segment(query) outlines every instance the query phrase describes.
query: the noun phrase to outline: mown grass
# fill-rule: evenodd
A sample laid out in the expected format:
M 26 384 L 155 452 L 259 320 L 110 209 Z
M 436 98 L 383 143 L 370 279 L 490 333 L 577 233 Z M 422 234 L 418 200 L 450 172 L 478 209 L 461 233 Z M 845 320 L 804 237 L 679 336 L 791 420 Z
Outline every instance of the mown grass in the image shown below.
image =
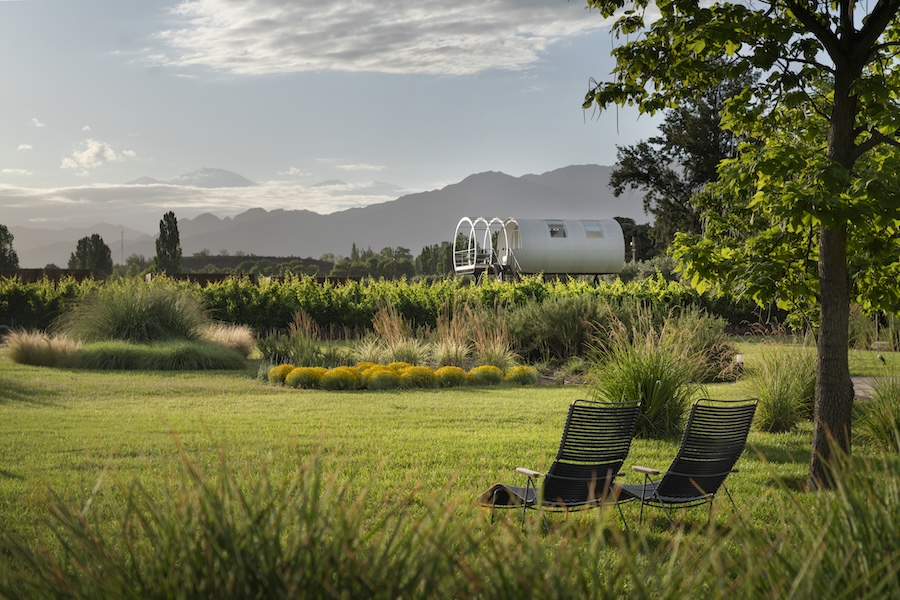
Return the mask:
M 197 468 L 214 473 L 224 453 L 239 486 L 250 486 L 262 470 L 273 480 L 287 480 L 304 460 L 317 453 L 317 464 L 351 489 L 369 489 L 371 518 L 388 504 L 414 519 L 438 500 L 455 506 L 452 518 L 474 534 L 501 528 L 505 522 L 517 531 L 519 514 L 502 515 L 499 524 L 492 525 L 473 499 L 498 479 L 517 483 L 515 466 L 544 469 L 555 455 L 568 403 L 589 393 L 583 386 L 490 387 L 378 392 L 332 392 L 300 390 L 259 383 L 254 366 L 243 372 L 119 372 L 99 373 L 16 365 L 0 350 L 0 530 L 51 545 L 53 541 L 45 516 L 54 501 L 79 509 L 87 505 L 100 530 L 114 531 L 128 481 L 137 480 L 150 496 L 163 496 L 183 467 L 179 447 Z M 818 496 L 797 491 L 804 481 L 809 458 L 810 424 L 804 423 L 795 431 L 777 434 L 751 432 L 748 451 L 739 463 L 740 472 L 727 481 L 750 528 L 777 536 L 790 497 L 813 512 Z M 708 540 L 705 508 L 680 514 L 685 538 L 654 510 L 641 528 L 646 551 L 657 552 L 677 543 L 704 545 Z M 551 517 L 556 532 L 544 540 L 549 552 L 579 543 L 578 526 L 593 530 L 599 517 L 617 531 L 623 530 L 614 512 Z M 635 440 L 626 467 L 625 482 L 641 481 L 629 468 L 636 464 L 665 469 L 677 448 L 677 440 Z M 747 389 L 739 383 L 706 385 L 704 395 L 717 398 L 747 397 Z M 728 523 L 732 508 L 722 500 L 717 504 L 717 523 Z M 633 529 L 637 528 L 637 506 L 624 506 Z M 863 445 L 855 453 L 862 459 L 876 455 Z

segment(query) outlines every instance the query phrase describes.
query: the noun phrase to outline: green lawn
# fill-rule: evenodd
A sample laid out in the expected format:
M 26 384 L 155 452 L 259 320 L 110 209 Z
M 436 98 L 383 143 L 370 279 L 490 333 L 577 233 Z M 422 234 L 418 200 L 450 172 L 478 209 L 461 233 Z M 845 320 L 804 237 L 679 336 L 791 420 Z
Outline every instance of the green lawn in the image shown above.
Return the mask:
M 47 540 L 46 515 L 51 489 L 58 500 L 79 508 L 91 498 L 92 517 L 110 528 L 128 482 L 138 480 L 153 494 L 163 494 L 179 476 L 181 448 L 191 462 L 212 473 L 224 453 L 238 481 L 253 481 L 262 470 L 275 479 L 287 479 L 311 454 L 318 453 L 322 469 L 353 489 L 373 486 L 369 496 L 414 515 L 442 494 L 457 505 L 454 517 L 475 533 L 490 530 L 486 512 L 475 505 L 475 496 L 498 480 L 521 484 L 515 466 L 547 468 L 556 451 L 569 402 L 588 395 L 586 387 L 552 385 L 383 392 L 322 392 L 290 389 L 257 381 L 255 366 L 245 372 L 166 373 L 73 371 L 15 365 L 0 349 L 0 530 Z M 816 495 L 785 491 L 801 489 L 808 465 L 811 424 L 804 423 L 795 431 L 782 434 L 751 433 L 747 451 L 727 484 L 751 529 L 779 531 L 790 495 L 803 506 L 815 507 Z M 677 441 L 637 440 L 633 443 L 623 482 L 641 482 L 629 467 L 636 464 L 665 469 L 677 449 Z M 645 542 L 658 547 L 672 543 L 674 532 L 658 510 L 641 527 Z M 706 509 L 686 511 L 680 518 L 700 546 L 705 542 Z M 750 395 L 746 383 L 707 385 L 704 395 L 716 398 L 741 398 Z M 854 375 L 883 374 L 875 353 L 852 352 Z M 567 518 L 556 516 L 554 522 L 591 524 L 598 514 L 594 511 Z M 750 366 L 759 351 L 758 343 L 743 340 L 739 346 Z M 732 509 L 723 498 L 718 501 L 718 522 L 728 519 Z M 637 506 L 624 506 L 633 530 L 637 525 Z M 622 529 L 613 510 L 602 515 L 613 528 Z M 856 450 L 859 459 L 872 458 L 865 447 Z M 513 523 L 517 515 L 506 515 L 503 519 Z M 894 355 L 888 355 L 889 364 L 898 364 Z
M 375 477 L 379 489 L 399 493 L 417 486 L 422 494 L 439 490 L 453 479 L 452 493 L 472 498 L 498 480 L 516 481 L 515 466 L 545 468 L 554 456 L 568 403 L 589 393 L 581 386 L 496 387 L 425 391 L 369 392 L 326 392 L 290 389 L 258 382 L 254 372 L 150 373 L 60 370 L 16 365 L 0 354 L 0 527 L 14 529 L 28 523 L 27 508 L 39 505 L 48 488 L 76 503 L 87 496 L 104 470 L 126 480 L 136 476 L 152 486 L 177 472 L 179 444 L 198 465 L 213 465 L 223 450 L 232 463 L 251 472 L 263 463 L 272 472 L 290 472 L 302 457 L 319 448 L 325 463 L 346 477 L 364 483 Z M 770 506 L 762 500 L 772 492 L 774 475 L 798 482 L 805 474 L 811 428 L 806 424 L 793 433 L 775 435 L 752 433 L 742 473 L 731 482 L 738 501 L 764 514 Z M 676 450 L 677 441 L 635 440 L 626 467 L 635 464 L 664 468 Z M 708 385 L 706 395 L 717 398 L 739 398 L 751 395 L 745 383 Z M 752 344 L 741 345 L 751 362 Z M 639 481 L 629 472 L 627 480 Z

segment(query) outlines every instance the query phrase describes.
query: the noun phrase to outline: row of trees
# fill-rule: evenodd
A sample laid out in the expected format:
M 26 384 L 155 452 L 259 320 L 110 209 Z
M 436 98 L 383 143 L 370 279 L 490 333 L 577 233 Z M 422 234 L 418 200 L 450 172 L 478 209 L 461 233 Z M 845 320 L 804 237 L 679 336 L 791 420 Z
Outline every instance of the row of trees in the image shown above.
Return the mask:
M 125 271 L 133 271 L 139 265 L 141 271 L 151 268 L 157 272 L 175 273 L 181 271 L 182 255 L 176 217 L 171 211 L 164 215 L 160 223 L 160 233 L 156 241 L 156 257 L 151 265 L 146 264 L 143 257 L 133 256 L 126 261 Z M 92 270 L 111 275 L 114 269 L 111 249 L 99 234 L 93 234 L 78 240 L 75 251 L 71 254 L 66 267 L 72 270 Z M 18 257 L 13 247 L 14 237 L 5 225 L 0 225 L 0 269 L 19 269 Z M 53 268 L 55 264 L 47 266 Z

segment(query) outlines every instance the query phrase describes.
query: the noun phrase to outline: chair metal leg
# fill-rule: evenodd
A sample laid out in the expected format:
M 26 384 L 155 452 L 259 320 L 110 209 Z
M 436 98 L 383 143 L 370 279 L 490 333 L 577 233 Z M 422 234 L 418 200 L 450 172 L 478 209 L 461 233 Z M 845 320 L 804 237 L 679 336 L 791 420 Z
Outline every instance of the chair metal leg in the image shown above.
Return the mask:
M 732 505 L 734 513 L 738 518 L 745 530 L 749 531 L 748 530 L 747 526 L 740 514 L 732 497 L 728 489 L 723 482 L 723 487 L 726 494 L 728 498 Z

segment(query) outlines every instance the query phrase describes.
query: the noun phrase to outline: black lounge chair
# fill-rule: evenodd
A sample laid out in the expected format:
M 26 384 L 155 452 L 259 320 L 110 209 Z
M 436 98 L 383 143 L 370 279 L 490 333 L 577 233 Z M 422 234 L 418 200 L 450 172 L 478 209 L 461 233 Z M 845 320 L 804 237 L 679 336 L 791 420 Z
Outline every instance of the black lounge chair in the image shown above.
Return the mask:
M 620 501 L 635 499 L 641 502 L 640 523 L 643 517 L 643 509 L 645 505 L 663 508 L 668 520 L 673 523 L 671 511 L 678 508 L 689 508 L 709 502 L 711 519 L 713 499 L 721 486 L 724 490 L 736 513 L 740 517 L 731 495 L 724 483 L 727 475 L 738 471 L 733 467 L 744 450 L 757 403 L 756 399 L 731 401 L 700 399 L 692 407 L 679 450 L 667 472 L 635 465 L 634 470 L 644 474 L 644 484 L 630 484 L 616 485 Z M 650 478 L 659 475 L 663 476 L 655 481 Z
M 491 521 L 497 508 L 523 508 L 523 522 L 526 510 L 540 508 L 551 511 L 565 511 L 598 507 L 606 501 L 612 488 L 612 479 L 617 476 L 628 453 L 635 430 L 640 407 L 640 401 L 618 402 L 597 402 L 577 399 L 570 405 L 558 452 L 554 461 L 546 474 L 520 467 L 515 470 L 527 478 L 524 487 L 497 483 L 479 496 L 480 505 L 492 508 Z M 537 483 L 542 477 L 543 485 L 539 491 Z

